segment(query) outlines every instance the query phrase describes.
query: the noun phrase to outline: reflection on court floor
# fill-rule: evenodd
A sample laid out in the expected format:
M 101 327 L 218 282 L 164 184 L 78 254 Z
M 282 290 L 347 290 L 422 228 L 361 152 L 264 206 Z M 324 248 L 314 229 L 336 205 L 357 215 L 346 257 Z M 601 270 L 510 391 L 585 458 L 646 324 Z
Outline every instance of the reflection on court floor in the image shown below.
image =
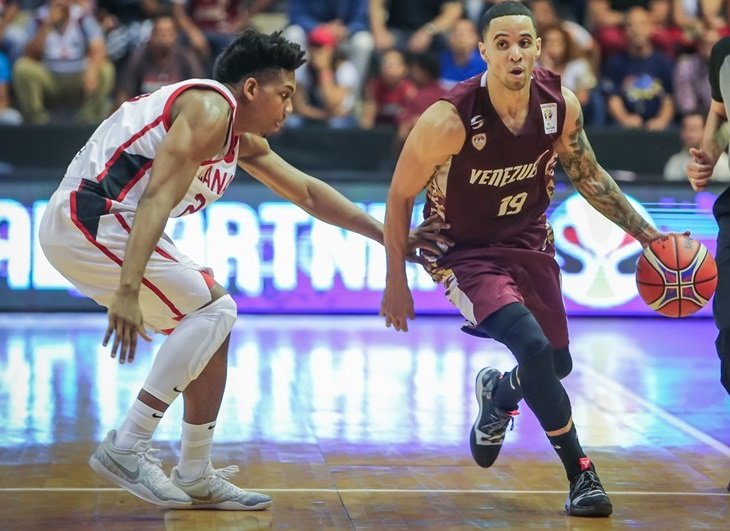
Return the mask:
M 218 457 L 243 465 L 252 487 L 292 496 L 300 489 L 314 489 L 320 497 L 340 493 L 331 510 L 337 513 L 358 490 L 394 488 L 403 496 L 411 489 L 454 489 L 472 493 L 489 488 L 507 492 L 537 489 L 548 494 L 563 488 L 559 464 L 534 417 L 524 405 L 495 468 L 485 473 L 470 462 L 467 435 L 477 411 L 472 380 L 483 365 L 494 365 L 505 371 L 513 367 L 512 357 L 501 345 L 461 334 L 459 318 L 417 318 L 406 335 L 385 328 L 377 317 L 341 317 L 241 316 L 232 336 L 227 389 L 217 429 Z M 584 447 L 602 460 L 609 487 L 630 497 L 643 490 L 689 492 L 720 496 L 730 476 L 730 401 L 719 383 L 719 363 L 714 352 L 715 325 L 708 319 L 581 319 L 571 320 L 574 371 L 565 382 L 572 400 L 574 417 Z M 1 467 L 45 465 L 42 475 L 23 483 L 23 476 L 4 479 L 0 491 L 19 497 L 25 488 L 69 488 L 111 487 L 85 469 L 89 450 L 122 419 L 144 379 L 161 336 L 143 347 L 132 365 L 119 366 L 101 345 L 105 322 L 104 314 L 76 315 L 0 315 L 0 445 L 3 450 Z M 182 400 L 172 405 L 154 439 L 166 451 L 168 464 L 178 450 Z M 660 461 L 665 481 L 642 472 L 629 481 L 616 481 L 629 468 L 650 466 L 652 458 Z M 461 508 L 434 520 L 448 526 L 466 525 Z M 730 513 L 727 497 L 719 497 L 710 508 L 718 518 Z M 201 519 L 167 515 L 164 520 L 198 526 Z M 304 518 L 299 512 L 272 520 L 275 527 Z M 82 476 L 56 473 L 65 467 L 83 470 Z M 138 502 L 115 490 L 114 496 L 136 507 Z M 364 517 L 359 524 L 379 527 L 381 520 Z M 392 467 L 404 467 L 409 471 L 395 476 Z M 532 466 L 528 475 L 514 467 Z M 403 516 L 406 528 L 417 521 Z M 358 523 L 351 513 L 346 527 Z M 534 482 L 531 474 L 549 479 Z

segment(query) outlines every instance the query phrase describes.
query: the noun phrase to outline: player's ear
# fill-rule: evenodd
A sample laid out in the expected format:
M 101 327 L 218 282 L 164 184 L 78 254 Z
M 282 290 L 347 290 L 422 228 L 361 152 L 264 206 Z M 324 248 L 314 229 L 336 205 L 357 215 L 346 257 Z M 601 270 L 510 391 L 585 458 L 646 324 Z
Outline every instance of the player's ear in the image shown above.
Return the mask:
M 541 37 L 537 37 L 535 41 L 536 51 L 537 51 L 536 58 L 536 59 L 540 57 L 541 51 L 541 43 L 542 45 Z
M 260 89 L 258 82 L 254 77 L 248 77 L 244 82 L 242 88 L 242 97 L 250 101 L 255 99 Z
M 478 47 L 480 55 L 483 60 L 488 63 L 487 54 L 487 47 L 484 41 L 483 40 L 479 42 L 478 43 Z

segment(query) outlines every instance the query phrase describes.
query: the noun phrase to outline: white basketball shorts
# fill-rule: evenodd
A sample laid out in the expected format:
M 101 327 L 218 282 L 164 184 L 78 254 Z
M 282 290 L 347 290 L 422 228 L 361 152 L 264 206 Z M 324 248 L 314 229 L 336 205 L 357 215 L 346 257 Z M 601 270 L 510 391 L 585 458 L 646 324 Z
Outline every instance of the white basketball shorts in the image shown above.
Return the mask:
M 107 308 L 117 288 L 127 243 L 134 218 L 134 212 L 111 212 L 111 202 L 99 196 L 79 190 L 58 190 L 52 196 L 42 219 L 39 231 L 40 244 L 49 262 L 82 293 Z M 144 273 L 139 299 L 145 323 L 156 331 L 169 333 L 185 315 L 209 303 L 211 299 L 210 289 L 214 281 L 207 271 L 177 249 L 169 238 L 163 235 L 151 256 Z

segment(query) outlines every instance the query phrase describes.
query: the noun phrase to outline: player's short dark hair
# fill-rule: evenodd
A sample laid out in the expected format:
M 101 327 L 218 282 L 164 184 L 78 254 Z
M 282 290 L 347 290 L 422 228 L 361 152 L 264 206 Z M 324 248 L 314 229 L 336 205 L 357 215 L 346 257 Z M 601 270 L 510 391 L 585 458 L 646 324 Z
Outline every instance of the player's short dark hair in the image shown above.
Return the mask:
M 491 21 L 497 18 L 507 16 L 528 16 L 530 19 L 537 34 L 537 26 L 532 12 L 527 5 L 519 1 L 506 1 L 494 5 L 485 12 L 480 21 L 480 33 L 483 37 L 488 30 Z
M 220 54 L 217 58 L 213 69 L 213 79 L 222 83 L 234 84 L 248 77 L 255 77 L 259 79 L 274 70 L 294 71 L 305 62 L 304 57 L 305 52 L 296 44 L 292 43 L 281 36 L 281 32 L 266 34 L 254 29 L 247 29 L 238 35 Z

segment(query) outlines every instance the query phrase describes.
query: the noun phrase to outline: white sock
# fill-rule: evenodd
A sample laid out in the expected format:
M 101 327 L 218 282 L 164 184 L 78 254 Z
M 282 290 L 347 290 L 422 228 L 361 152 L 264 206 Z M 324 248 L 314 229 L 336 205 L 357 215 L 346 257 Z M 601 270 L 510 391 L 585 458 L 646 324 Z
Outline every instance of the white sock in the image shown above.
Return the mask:
M 117 431 L 116 438 L 114 445 L 119 448 L 126 449 L 131 449 L 139 440 L 149 440 L 157 427 L 164 413 L 155 409 L 136 399 L 121 426 Z
M 182 423 L 182 439 L 180 460 L 177 469 L 181 479 L 188 480 L 196 479 L 203 476 L 207 470 L 211 462 L 211 457 L 213 442 L 213 435 L 216 422 L 214 421 L 201 425 L 197 425 L 189 424 L 184 421 Z

